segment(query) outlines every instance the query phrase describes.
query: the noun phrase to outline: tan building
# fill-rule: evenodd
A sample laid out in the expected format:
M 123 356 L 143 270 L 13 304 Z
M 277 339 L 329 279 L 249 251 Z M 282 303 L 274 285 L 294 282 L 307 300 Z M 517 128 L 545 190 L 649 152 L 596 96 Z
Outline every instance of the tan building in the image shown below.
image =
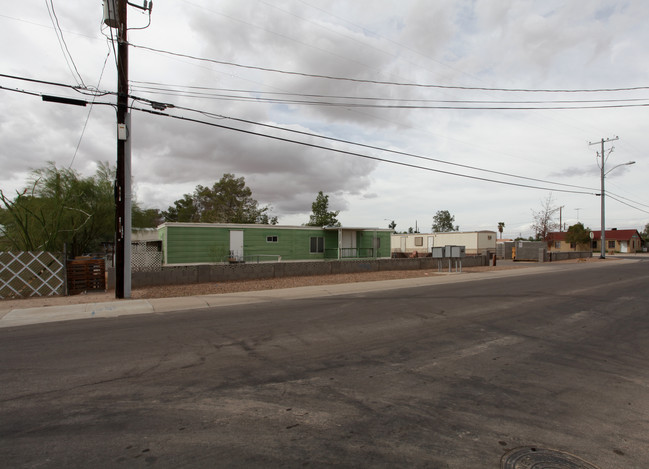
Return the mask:
M 483 254 L 487 252 L 495 253 L 497 236 L 496 231 L 476 231 L 472 232 L 448 232 L 426 233 L 413 233 L 393 234 L 391 237 L 391 253 L 410 255 L 416 253 L 423 256 L 430 253 L 433 247 L 445 246 L 449 245 L 464 246 L 466 255 L 470 255 Z
M 612 253 L 634 253 L 642 251 L 642 239 L 640 234 L 637 230 L 631 229 L 620 230 L 615 229 L 605 231 L 606 251 Z M 592 242 L 578 245 L 568 243 L 565 239 L 567 232 L 557 232 L 549 233 L 547 238 L 548 248 L 550 252 L 601 251 L 601 230 L 596 231 L 592 231 Z

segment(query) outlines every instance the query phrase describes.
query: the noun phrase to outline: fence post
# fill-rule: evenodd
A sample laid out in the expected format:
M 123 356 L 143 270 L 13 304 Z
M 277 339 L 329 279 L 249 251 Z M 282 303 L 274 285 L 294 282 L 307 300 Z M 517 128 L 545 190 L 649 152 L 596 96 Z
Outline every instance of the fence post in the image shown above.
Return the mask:
M 63 266 L 63 279 L 64 285 L 63 292 L 64 296 L 68 296 L 69 295 L 68 286 L 67 265 L 67 243 L 64 243 L 63 258 L 62 262 Z

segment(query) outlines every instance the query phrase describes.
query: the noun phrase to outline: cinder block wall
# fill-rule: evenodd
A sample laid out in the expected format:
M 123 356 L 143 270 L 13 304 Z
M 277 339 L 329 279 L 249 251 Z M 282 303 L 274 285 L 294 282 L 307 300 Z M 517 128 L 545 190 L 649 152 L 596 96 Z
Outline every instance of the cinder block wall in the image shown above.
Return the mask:
M 354 260 L 332 261 L 296 262 L 261 263 L 257 264 L 224 264 L 181 266 L 164 266 L 160 271 L 142 272 L 132 272 L 132 288 L 163 285 L 173 285 L 273 278 L 279 278 L 295 276 L 309 276 L 380 271 L 411 270 L 438 269 L 438 259 L 428 258 Z M 488 265 L 487 257 L 483 255 L 466 257 L 462 259 L 462 267 L 481 266 Z M 115 278 L 114 269 L 108 269 L 108 278 L 107 289 L 115 289 Z M 448 270 L 448 259 L 442 259 L 442 269 Z
M 592 251 L 577 251 L 575 252 L 554 252 L 548 253 L 550 257 L 549 261 L 559 261 L 572 259 L 583 258 L 592 258 Z

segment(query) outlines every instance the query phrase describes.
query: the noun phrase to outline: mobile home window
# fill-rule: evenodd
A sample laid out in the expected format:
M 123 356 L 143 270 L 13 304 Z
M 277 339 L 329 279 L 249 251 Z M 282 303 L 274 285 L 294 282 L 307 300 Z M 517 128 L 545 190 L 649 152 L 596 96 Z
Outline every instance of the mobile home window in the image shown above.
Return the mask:
M 278 241 L 278 237 L 275 235 L 271 236 L 267 236 L 266 241 L 268 243 L 277 243 Z
M 310 240 L 310 253 L 323 253 L 324 251 L 324 238 L 322 237 L 311 237 Z
M 423 246 L 423 237 L 416 237 L 415 236 L 414 241 L 415 246 Z

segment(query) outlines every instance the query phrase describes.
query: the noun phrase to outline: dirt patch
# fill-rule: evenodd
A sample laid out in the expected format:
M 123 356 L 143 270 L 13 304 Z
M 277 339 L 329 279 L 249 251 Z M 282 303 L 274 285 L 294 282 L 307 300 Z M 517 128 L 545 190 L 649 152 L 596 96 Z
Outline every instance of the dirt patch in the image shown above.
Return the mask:
M 302 276 L 266 279 L 218 282 L 197 284 L 157 286 L 132 289 L 132 299 L 167 298 L 214 294 L 280 289 L 304 286 L 310 286 L 340 284 L 423 277 L 438 274 L 437 270 L 400 270 L 398 271 L 364 272 L 360 273 L 311 276 Z M 0 300 L 0 311 L 9 311 L 15 309 L 35 308 L 40 307 L 115 301 L 115 294 L 113 290 L 105 292 L 96 292 L 65 297 L 59 296 Z M 538 265 L 537 263 L 504 261 L 500 262 L 496 266 L 470 267 L 463 268 L 464 273 L 486 272 L 521 268 Z M 609 259 L 590 258 L 561 261 L 561 263 L 594 262 L 605 262 Z

